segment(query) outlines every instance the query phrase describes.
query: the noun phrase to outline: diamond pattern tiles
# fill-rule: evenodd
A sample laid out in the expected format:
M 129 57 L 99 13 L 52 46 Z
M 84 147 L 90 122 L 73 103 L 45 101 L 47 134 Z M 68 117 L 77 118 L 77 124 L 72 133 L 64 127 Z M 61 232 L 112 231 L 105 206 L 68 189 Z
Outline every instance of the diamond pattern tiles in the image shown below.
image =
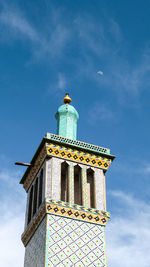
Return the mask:
M 99 156 L 95 154 L 91 153 L 86 153 L 81 150 L 72 149 L 68 147 L 58 145 L 50 143 L 45 148 L 45 145 L 39 154 L 35 162 L 31 168 L 30 168 L 28 173 L 25 172 L 25 174 L 20 182 L 24 184 L 23 185 L 27 192 L 29 188 L 41 166 L 43 162 L 47 155 L 51 155 L 57 157 L 73 161 L 78 163 L 82 163 L 90 166 L 94 166 L 103 169 L 107 170 L 113 160 L 108 157 L 107 159 L 107 155 L 103 156 Z
M 48 215 L 47 234 L 47 240 L 46 263 L 46 267 L 55 266 L 60 267 L 73 266 L 78 267 L 91 266 L 95 266 L 106 267 L 105 245 L 104 242 L 104 227 L 101 226 L 74 220 L 66 218 L 53 215 Z
M 87 165 L 93 166 L 107 170 L 111 163 L 111 160 L 105 157 L 102 157 L 97 155 L 86 153 L 85 152 L 69 148 L 65 148 L 67 147 L 51 144 L 46 147 L 47 151 L 47 154 L 50 155 L 57 157 L 63 158 L 69 160 L 75 161 L 76 162 L 83 163 Z
M 83 212 L 82 210 L 78 210 L 73 208 L 67 207 L 63 207 L 59 205 L 55 205 L 51 203 L 52 204 L 46 204 L 46 209 L 48 214 L 49 213 L 60 216 L 67 217 L 77 220 L 81 220 L 87 222 L 103 225 L 107 225 L 106 224 L 110 218 L 102 214 L 95 214 L 87 211 Z
M 101 211 L 93 208 L 87 208 L 87 207 L 75 204 L 73 204 L 66 202 L 60 200 L 58 201 L 51 199 L 47 199 L 46 202 L 50 204 L 50 203 L 54 204 L 58 205 L 57 204 L 64 207 L 68 207 L 77 209 L 83 211 L 87 211 L 95 214 L 106 215 L 109 219 L 110 217 L 110 216 L 109 212 L 105 211 Z
M 45 216 L 47 214 L 61 217 L 62 218 L 66 218 L 72 219 L 77 221 L 81 221 L 85 223 L 89 223 L 99 225 L 105 226 L 108 221 L 110 217 L 109 213 L 105 211 L 100 211 L 95 209 L 89 208 L 85 208 L 85 207 L 74 204 L 68 203 L 62 201 L 58 201 L 47 199 L 46 202 L 41 207 L 38 213 L 33 219 L 25 230 L 23 234 L 22 235 L 22 241 L 24 245 L 25 246 L 26 246 L 35 232 L 38 227 Z

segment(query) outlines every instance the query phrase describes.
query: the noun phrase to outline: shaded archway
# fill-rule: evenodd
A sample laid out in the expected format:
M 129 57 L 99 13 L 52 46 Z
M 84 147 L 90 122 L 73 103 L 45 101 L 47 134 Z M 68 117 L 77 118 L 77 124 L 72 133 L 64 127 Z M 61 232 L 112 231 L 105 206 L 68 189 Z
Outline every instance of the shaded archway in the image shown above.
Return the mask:
M 67 202 L 68 202 L 68 164 L 65 162 L 64 161 L 61 165 L 61 200 Z
M 74 168 L 74 203 L 80 205 L 82 205 L 82 190 L 81 175 L 81 167 L 77 165 Z
M 88 169 L 87 170 L 87 193 L 88 207 L 95 208 L 95 191 L 94 189 L 95 185 L 94 178 L 94 171 L 90 168 Z

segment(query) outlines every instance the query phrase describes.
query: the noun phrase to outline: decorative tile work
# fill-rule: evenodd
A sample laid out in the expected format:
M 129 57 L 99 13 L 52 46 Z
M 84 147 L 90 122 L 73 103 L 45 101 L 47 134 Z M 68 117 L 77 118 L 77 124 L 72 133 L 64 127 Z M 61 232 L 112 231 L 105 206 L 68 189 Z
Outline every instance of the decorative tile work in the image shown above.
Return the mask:
M 77 121 L 79 117 L 79 115 L 75 108 L 71 105 L 65 104 L 66 105 L 61 105 L 58 109 L 57 113 L 56 113 L 55 117 L 57 121 L 57 134 L 63 136 L 67 137 L 68 138 L 76 139 L 77 131 Z
M 92 166 L 106 170 L 107 170 L 111 163 L 114 157 L 114 156 L 109 155 L 105 154 L 104 156 L 100 155 L 96 155 L 92 153 L 86 153 L 81 150 L 72 149 L 61 145 L 57 145 L 52 143 L 48 144 L 43 146 L 43 148 L 36 159 L 34 164 L 29 167 L 28 168 L 29 171 L 25 173 L 20 182 L 20 183 L 24 183 L 22 184 L 27 192 L 29 188 L 35 177 L 41 166 L 47 155 L 69 160 L 79 163 L 85 164 L 91 166 Z
M 42 164 L 42 163 L 44 160 L 46 156 L 47 155 L 45 146 L 44 146 L 36 160 L 35 164 L 31 167 L 31 169 L 28 174 L 24 182 L 24 185 L 23 185 L 26 191 L 28 191 L 29 188 L 34 179 Z
M 38 212 L 38 214 L 34 216 L 27 228 L 22 235 L 22 237 L 21 238 L 24 245 L 25 247 L 35 232 L 45 215 L 46 213 L 46 206 L 44 203 Z
M 52 194 L 51 198 L 57 200 L 59 200 L 61 195 L 61 162 L 63 161 L 58 158 L 53 157 L 52 160 Z
M 66 218 L 66 217 L 70 218 L 74 220 L 86 222 L 93 224 L 105 226 L 108 221 L 110 217 L 108 212 L 98 210 L 90 208 L 86 208 L 82 206 L 77 205 L 68 203 L 61 201 L 47 200 L 46 203 L 43 203 L 38 213 L 31 221 L 27 228 L 24 232 L 22 236 L 22 241 L 25 246 L 26 246 L 36 230 L 39 225 L 46 214 L 50 214 Z
M 112 161 L 107 159 L 96 155 L 85 153 L 82 151 L 72 149 L 63 147 L 58 146 L 60 145 L 49 144 L 46 148 L 47 150 L 47 154 L 52 156 L 59 157 L 65 159 L 74 161 L 80 163 L 96 167 L 107 170 L 111 163 L 111 162 Z
M 24 267 L 45 267 L 45 259 L 46 241 L 46 217 L 45 217 L 34 234 L 29 242 L 26 247 L 25 252 L 25 256 Z
M 63 201 L 58 201 L 50 199 L 47 199 L 46 202 L 48 204 L 54 204 L 58 205 L 62 207 L 67 207 L 82 211 L 89 212 L 95 214 L 103 215 L 109 218 L 110 218 L 110 216 L 109 212 L 104 211 L 95 209 L 93 208 L 88 208 L 80 205 L 68 203 Z
M 76 140 L 71 139 L 61 136 L 49 133 L 47 133 L 46 136 L 46 138 L 50 140 L 59 142 L 60 143 L 68 144 L 72 145 L 76 147 L 80 147 L 81 148 L 90 150 L 96 152 L 103 153 L 107 155 L 110 155 L 110 149 L 94 145 L 83 142 Z
M 46 196 L 47 198 L 51 198 L 52 196 L 52 161 L 53 160 L 49 159 L 46 164 L 47 165 L 46 172 L 46 184 L 47 184 L 45 188 L 46 188 Z
M 112 160 L 107 157 L 107 155 L 94 154 L 91 152 L 86 152 L 83 150 L 79 148 L 70 148 L 70 147 L 59 144 L 54 143 L 50 142 L 52 143 L 47 143 L 47 146 L 51 146 L 55 148 L 63 149 L 64 151 L 69 152 L 67 151 L 78 153 L 82 155 L 86 155 L 90 156 L 94 158 L 97 158 L 111 162 Z
M 92 224 L 57 216 L 52 215 L 48 215 L 47 236 L 46 264 L 46 267 L 56 266 L 60 267 L 73 266 L 79 267 L 90 266 L 95 266 L 106 267 L 106 263 L 104 235 L 104 227 L 97 225 Z
M 80 220 L 96 224 L 105 225 L 109 219 L 109 218 L 101 214 L 91 214 L 91 212 L 84 211 L 78 210 L 68 207 L 62 207 L 58 205 L 52 204 L 47 204 L 46 210 L 47 208 L 47 213 L 54 214 L 60 216 L 66 217 L 78 220 Z
M 87 179 L 86 168 L 87 170 L 86 166 L 83 166 L 82 169 L 82 190 L 83 202 L 83 206 L 87 207 L 88 203 L 87 205 Z

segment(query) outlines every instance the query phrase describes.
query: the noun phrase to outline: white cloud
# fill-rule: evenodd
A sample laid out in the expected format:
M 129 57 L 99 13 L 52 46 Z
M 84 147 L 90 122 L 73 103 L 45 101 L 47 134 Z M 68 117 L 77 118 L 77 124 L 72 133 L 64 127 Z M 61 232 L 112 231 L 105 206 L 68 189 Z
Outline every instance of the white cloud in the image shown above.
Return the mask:
M 113 38 L 116 42 L 121 42 L 123 38 L 123 36 L 119 25 L 115 20 L 111 18 L 109 24 L 109 30 Z
M 19 8 L 14 8 L 5 4 L 0 14 L 0 32 L 1 42 L 6 42 L 11 45 L 13 40 L 20 40 L 24 41 L 25 39 L 30 41 L 30 45 L 32 53 L 33 58 L 29 63 L 35 60 L 39 60 L 51 58 L 54 58 L 62 56 L 62 51 L 69 39 L 70 34 L 70 30 L 65 27 L 63 23 L 59 23 L 59 16 L 60 15 L 56 16 L 57 10 L 55 10 L 55 13 L 50 14 L 48 23 L 52 26 L 46 32 L 44 28 L 42 32 L 42 29 L 38 30 L 32 24 L 29 20 Z M 57 16 L 57 21 L 56 19 Z
M 1 261 L 1 266 L 10 267 L 8 266 L 16 267 L 23 266 L 24 253 L 24 249 L 23 245 L 21 241 L 21 235 L 23 231 L 24 219 L 24 212 L 20 212 L 19 214 L 16 214 L 15 209 L 15 207 L 16 209 L 18 204 L 13 202 L 13 203 L 9 202 L 8 204 L 7 202 L 7 208 L 8 212 L 6 212 L 6 209 L 4 210 L 5 214 L 1 216 L 0 227 L 0 241 Z M 0 203 L 2 208 L 4 203 Z
M 150 229 L 149 225 L 150 217 L 150 205 L 139 199 L 135 199 L 132 195 L 127 195 L 120 191 L 115 191 L 111 193 L 111 194 L 115 201 L 116 206 L 114 216 L 112 216 L 112 220 L 108 223 L 107 228 L 107 240 L 108 262 L 108 266 L 113 267 L 132 267 L 134 266 L 139 267 L 143 266 L 144 267 L 149 267 L 150 259 L 150 248 L 149 244 L 150 236 Z M 122 204 L 122 210 L 120 210 L 120 201 Z M 119 204 L 119 208 L 117 208 L 117 203 Z
M 7 9 L 3 9 L 3 10 L 0 14 L 0 23 L 7 27 L 11 30 L 11 35 L 15 35 L 16 38 L 22 38 L 22 35 L 30 40 L 35 42 L 39 41 L 39 37 L 38 34 L 34 28 L 24 17 L 22 13 L 18 11 L 10 10 L 8 7 Z
M 150 163 L 148 163 L 146 164 L 145 165 L 143 169 L 143 172 L 148 175 L 150 174 Z
M 63 91 L 67 89 L 65 88 L 66 86 L 66 81 L 65 76 L 61 73 L 59 73 L 58 76 L 58 89 L 63 90 Z
M 100 102 L 100 103 L 97 102 L 96 104 L 95 102 L 89 112 L 89 123 L 94 124 L 99 121 L 110 121 L 110 120 L 114 122 L 115 120 L 116 122 L 116 115 L 115 111 L 113 111 L 109 105 L 105 104 Z
M 26 194 L 21 185 L 19 185 L 19 181 L 21 173 L 17 171 L 11 171 L 7 165 L 8 169 L 2 169 L 0 173 L 0 185 L 1 183 L 0 198 L 1 215 L 0 226 L 0 246 L 1 256 L 0 265 L 7 267 L 11 266 L 14 267 L 23 266 L 24 256 L 24 247 L 21 241 L 21 235 L 24 229 L 25 211 L 25 200 Z M 2 162 L 3 158 L 5 161 L 5 156 L 0 156 L 1 160 L 1 165 L 3 165 Z
M 128 156 L 128 160 L 125 156 L 125 160 L 123 157 L 121 160 L 118 160 L 113 168 L 114 168 L 115 172 L 119 173 L 121 172 L 123 173 L 131 176 L 131 179 L 133 179 L 134 175 L 138 175 L 139 176 L 144 175 L 144 176 L 146 179 L 148 175 L 149 177 L 150 171 L 150 162 L 146 161 L 147 160 L 142 160 L 136 156 L 133 157 L 131 154 L 130 159 Z M 130 169 L 130 173 L 129 171 Z
M 79 70 L 80 79 L 85 79 L 85 75 L 87 76 L 86 78 L 91 80 L 96 83 L 99 88 L 103 87 L 108 90 L 115 92 L 117 104 L 121 106 L 130 106 L 136 108 L 141 106 L 140 101 L 138 101 L 139 96 L 143 90 L 147 90 L 150 80 L 149 76 L 150 68 L 149 62 L 150 58 L 150 51 L 144 47 L 140 54 L 136 57 L 136 61 L 131 60 L 126 55 L 128 51 L 129 54 L 129 45 L 125 39 L 119 25 L 113 18 L 109 19 L 103 18 L 101 21 L 97 22 L 93 17 L 84 15 L 84 17 L 78 17 L 75 21 L 76 32 L 78 33 L 79 43 L 80 50 L 82 51 L 82 57 L 84 60 L 78 62 L 79 66 L 78 70 Z M 102 79 L 98 79 L 99 77 L 93 75 L 97 66 L 94 65 L 99 59 L 99 64 L 103 63 L 103 68 L 106 76 Z
M 65 75 L 62 73 L 58 73 L 56 82 L 50 84 L 50 85 L 47 91 L 48 94 L 53 94 L 55 91 L 56 96 L 58 96 L 67 90 L 66 85 L 67 87 L 67 81 Z

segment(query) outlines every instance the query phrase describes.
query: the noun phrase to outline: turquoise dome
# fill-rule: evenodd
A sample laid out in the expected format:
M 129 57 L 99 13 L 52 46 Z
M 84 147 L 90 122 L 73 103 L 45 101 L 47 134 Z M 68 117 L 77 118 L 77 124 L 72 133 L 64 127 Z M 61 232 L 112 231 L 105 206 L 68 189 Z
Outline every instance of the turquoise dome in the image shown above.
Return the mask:
M 64 104 L 65 105 L 61 105 L 58 109 L 57 113 L 55 114 L 60 113 L 58 114 L 63 113 L 68 113 L 74 115 L 78 120 L 79 116 L 79 115 L 77 111 L 72 105 Z
M 72 105 L 68 104 L 64 104 L 59 107 L 57 112 L 55 116 L 57 121 L 57 134 L 68 138 L 75 139 L 77 138 L 77 120 L 79 119 L 79 115 L 77 111 Z

